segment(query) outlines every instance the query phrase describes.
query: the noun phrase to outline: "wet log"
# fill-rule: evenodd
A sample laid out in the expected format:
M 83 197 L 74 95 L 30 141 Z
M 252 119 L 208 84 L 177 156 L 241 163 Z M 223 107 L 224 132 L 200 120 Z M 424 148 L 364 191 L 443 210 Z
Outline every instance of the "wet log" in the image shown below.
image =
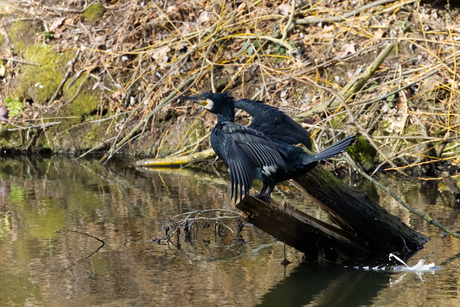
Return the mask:
M 384 209 L 375 201 L 369 198 L 363 191 L 348 185 L 337 179 L 329 172 L 318 166 L 312 171 L 296 180 L 305 191 L 314 198 L 329 215 L 333 221 L 343 229 L 347 231 L 375 253 L 398 251 L 403 252 L 404 254 L 417 251 L 423 248 L 423 244 L 428 241 L 427 237 L 415 231 L 402 222 L 399 218 L 394 216 Z
M 319 166 L 307 174 L 295 180 L 311 198 L 315 200 L 339 228 L 328 225 L 290 207 L 286 209 L 280 208 L 276 203 L 268 204 L 250 197 L 245 197 L 237 206 L 243 213 L 243 217 L 249 222 L 280 240 L 305 253 L 308 259 L 319 259 L 336 260 L 342 258 L 360 258 L 364 255 L 369 256 L 380 256 L 393 252 L 400 252 L 404 255 L 409 255 L 423 248 L 423 244 L 428 241 L 426 237 L 407 226 L 397 217 L 390 214 L 376 202 L 368 197 L 365 193 L 338 180 L 329 172 Z
M 243 212 L 242 217 L 260 229 L 270 234 L 289 245 L 304 253 L 304 257 L 308 260 L 325 259 L 335 259 L 346 258 L 350 255 L 357 257 L 368 255 L 369 251 L 364 246 L 357 242 L 346 232 L 336 227 L 310 216 L 288 204 L 281 204 L 273 200 L 270 204 L 250 195 L 246 195 L 242 202 L 238 203 L 236 207 Z

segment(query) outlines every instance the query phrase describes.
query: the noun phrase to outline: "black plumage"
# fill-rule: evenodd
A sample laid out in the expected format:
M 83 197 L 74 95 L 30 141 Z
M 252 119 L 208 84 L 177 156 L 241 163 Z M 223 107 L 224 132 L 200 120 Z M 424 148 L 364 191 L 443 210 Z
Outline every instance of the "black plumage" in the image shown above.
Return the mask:
M 312 148 L 308 132 L 285 114 L 274 108 L 261 105 L 265 112 L 257 112 L 257 109 L 250 109 L 248 100 L 243 103 L 237 102 L 240 107 L 244 104 L 248 110 L 255 110 L 254 120 L 248 128 L 234 123 L 234 100 L 228 93 L 219 94 L 205 93 L 194 97 L 181 97 L 199 103 L 211 112 L 217 115 L 218 121 L 211 134 L 211 144 L 216 154 L 228 164 L 231 178 L 232 192 L 236 200 L 238 196 L 238 187 L 241 200 L 244 186 L 244 194 L 248 194 L 253 178 L 261 179 L 263 186 L 257 196 L 269 202 L 271 201 L 271 193 L 276 183 L 286 180 L 299 177 L 311 170 L 315 166 L 317 161 L 323 160 L 332 157 L 345 150 L 353 141 L 355 137 L 348 137 L 334 144 L 317 154 L 311 154 L 292 144 L 302 143 L 308 148 Z M 299 130 L 299 127 L 306 132 L 306 134 Z
M 262 133 L 256 130 L 234 123 L 234 99 L 228 94 L 224 93 L 220 94 L 209 93 L 205 93 L 198 96 L 190 97 L 181 97 L 181 99 L 187 100 L 191 100 L 201 105 L 212 113 L 217 115 L 218 121 L 211 134 L 211 145 L 218 156 L 228 165 L 231 179 L 231 185 L 232 197 L 235 196 L 235 202 L 240 195 L 240 201 L 242 196 L 248 193 L 252 184 L 255 174 L 263 171 L 268 174 L 287 167 L 285 161 L 286 156 L 282 151 L 275 147 L 272 141 Z
M 301 143 L 311 151 L 312 147 L 309 132 L 293 119 L 281 111 L 276 108 L 258 101 L 247 99 L 242 99 L 235 102 L 235 107 L 243 110 L 252 116 L 253 120 L 248 127 L 254 129 L 263 133 L 273 140 L 277 140 L 283 142 L 294 145 Z
M 307 149 L 312 150 L 310 135 L 301 125 L 283 112 L 276 108 L 258 101 L 247 99 L 242 99 L 235 102 L 235 107 L 243 110 L 254 118 L 248 127 L 256 130 L 262 132 L 270 138 L 278 148 L 284 151 L 288 157 L 286 170 L 280 170 L 271 178 L 266 179 L 258 195 L 257 196 L 266 200 L 270 200 L 270 195 L 276 183 L 286 180 L 302 176 L 315 167 L 318 161 L 324 160 L 334 156 L 343 151 L 354 142 L 355 136 L 348 137 L 334 144 L 317 154 L 309 154 L 297 147 L 292 145 L 303 144 Z

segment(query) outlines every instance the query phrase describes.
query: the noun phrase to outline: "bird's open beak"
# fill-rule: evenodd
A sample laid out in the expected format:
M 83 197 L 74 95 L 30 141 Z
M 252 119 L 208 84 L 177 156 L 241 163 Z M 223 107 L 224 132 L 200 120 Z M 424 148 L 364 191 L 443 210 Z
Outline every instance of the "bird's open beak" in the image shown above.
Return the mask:
M 201 105 L 201 106 L 205 106 L 209 103 L 207 101 L 203 99 L 199 96 L 183 96 L 179 98 L 182 100 L 189 100 Z

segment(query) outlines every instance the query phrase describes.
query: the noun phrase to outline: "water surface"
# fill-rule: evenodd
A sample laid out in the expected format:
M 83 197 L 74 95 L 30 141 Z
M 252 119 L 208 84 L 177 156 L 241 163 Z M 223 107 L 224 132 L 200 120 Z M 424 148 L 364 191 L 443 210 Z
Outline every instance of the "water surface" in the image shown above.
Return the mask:
M 388 210 L 431 240 L 407 262 L 413 266 L 420 258 L 441 265 L 442 270 L 420 276 L 413 273 L 383 271 L 375 272 L 343 265 L 319 263 L 302 263 L 301 254 L 287 246 L 287 257 L 292 263 L 286 267 L 280 264 L 283 260 L 283 245 L 272 237 L 236 218 L 230 196 L 228 174 L 224 171 L 208 170 L 145 170 L 114 162 L 102 167 L 91 160 L 79 160 L 58 156 L 42 157 L 38 156 L 0 157 L 0 305 L 59 306 L 308 306 L 457 306 L 459 301 L 459 240 L 441 236 L 438 229 L 410 213 L 369 183 L 360 183 L 362 188 Z M 412 206 L 440 221 L 456 227 L 458 210 L 448 190 L 436 182 L 382 180 L 396 193 Z M 284 185 L 274 195 L 280 200 L 286 199 L 311 215 L 327 220 L 325 214 L 297 191 L 294 186 Z M 169 242 L 165 241 L 165 229 L 172 233 L 187 216 L 189 232 L 182 230 Z M 189 212 L 224 208 L 224 211 L 202 212 L 193 223 Z

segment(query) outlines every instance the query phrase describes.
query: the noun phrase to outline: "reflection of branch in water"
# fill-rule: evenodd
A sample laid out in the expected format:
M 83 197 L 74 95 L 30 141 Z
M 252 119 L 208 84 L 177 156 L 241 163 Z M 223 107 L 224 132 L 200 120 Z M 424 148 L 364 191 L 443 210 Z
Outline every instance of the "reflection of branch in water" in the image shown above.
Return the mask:
M 460 258 L 460 253 L 457 254 L 447 259 L 439 265 L 441 265 L 441 266 L 449 264 L 455 260 Z
M 169 188 L 165 182 L 162 176 L 161 177 L 161 173 L 158 173 L 158 175 L 160 179 L 162 182 L 163 186 L 168 194 L 168 196 L 171 196 L 172 195 L 169 189 Z
M 233 243 L 229 246 L 223 245 L 226 249 L 245 243 L 238 235 L 244 226 L 241 221 L 237 222 L 240 217 L 239 212 L 233 211 L 226 209 L 208 209 L 206 210 L 195 210 L 176 215 L 172 218 L 166 218 L 163 224 L 163 229 L 165 232 L 165 237 L 161 238 L 156 238 L 150 241 L 151 242 L 155 241 L 160 244 L 167 243 L 169 248 L 174 247 L 184 255 L 191 259 L 181 248 L 180 236 L 181 230 L 183 233 L 183 239 L 187 246 L 191 248 L 194 253 L 201 255 L 195 245 L 198 235 L 199 228 L 208 228 L 212 226 L 209 222 L 214 221 L 214 231 L 215 243 L 222 236 L 222 232 L 225 228 L 229 230 L 234 238 Z M 223 222 L 227 219 L 232 219 L 236 220 L 236 230 L 234 230 L 225 223 Z M 215 217 L 210 217 L 202 216 L 208 213 L 218 213 Z M 202 220 L 204 224 L 199 226 L 197 222 L 198 220 Z M 177 236 L 177 241 L 172 242 L 173 236 Z M 178 221 L 173 219 L 178 217 L 182 217 L 182 220 Z M 212 255 L 212 250 L 207 251 Z M 219 216 L 218 214 L 223 214 L 225 215 Z M 205 246 L 208 246 L 204 240 Z M 227 215 L 228 214 L 233 214 L 233 216 Z M 238 243 L 242 241 L 244 243 Z
M 174 218 L 178 217 L 182 215 L 195 214 L 199 213 L 199 214 L 203 213 L 214 212 L 222 212 L 234 214 L 239 216 L 240 214 L 239 212 L 233 211 L 226 209 L 208 209 L 206 210 L 199 210 L 188 212 L 182 213 L 177 215 L 172 218 Z M 235 218 L 233 217 L 227 217 L 230 218 Z
M 83 235 L 85 235 L 94 239 L 102 243 L 98 248 L 87 256 L 85 257 L 83 257 L 78 260 L 72 265 L 69 266 L 65 269 L 69 269 L 73 267 L 79 263 L 91 257 L 95 254 L 101 249 L 105 246 L 105 241 L 96 237 L 92 235 L 87 233 L 74 230 L 68 230 L 62 229 L 64 230 L 58 230 L 54 232 L 56 233 L 67 232 L 71 232 Z

